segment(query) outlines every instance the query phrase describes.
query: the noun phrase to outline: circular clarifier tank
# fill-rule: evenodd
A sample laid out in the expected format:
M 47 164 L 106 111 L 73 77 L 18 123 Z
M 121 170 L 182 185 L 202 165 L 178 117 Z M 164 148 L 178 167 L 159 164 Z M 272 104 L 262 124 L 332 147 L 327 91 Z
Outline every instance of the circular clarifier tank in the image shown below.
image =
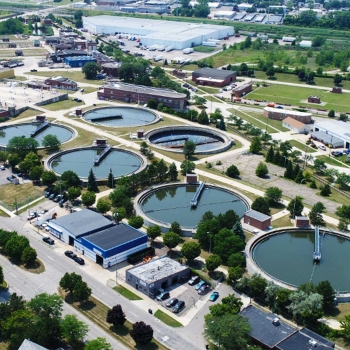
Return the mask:
M 144 108 L 132 107 L 102 107 L 90 110 L 84 113 L 83 117 L 86 121 L 97 124 L 106 126 L 115 127 L 132 127 L 143 126 L 157 122 L 159 119 L 158 115 L 152 111 Z
M 38 141 L 40 146 L 42 146 L 42 142 L 45 136 L 50 134 L 57 136 L 57 137 L 61 143 L 67 142 L 75 135 L 75 131 L 68 127 L 51 123 L 47 124 L 32 122 L 34 123 L 20 123 L 2 127 L 0 129 L 0 144 L 6 147 L 10 139 L 14 137 L 32 137 Z
M 177 125 L 179 126 L 164 127 L 151 130 L 146 133 L 145 136 L 147 140 L 152 146 L 169 151 L 174 152 L 183 153 L 183 149 L 184 143 L 188 140 L 193 141 L 196 145 L 195 154 L 210 154 L 222 152 L 230 148 L 233 142 L 226 134 L 215 129 L 189 126 Z
M 321 281 L 328 280 L 334 289 L 341 292 L 350 292 L 350 283 L 349 272 L 345 267 L 350 264 L 350 240 L 338 233 L 324 232 L 320 229 L 320 244 L 321 260 L 314 263 L 313 256 L 315 249 L 315 234 L 314 230 L 301 231 L 291 230 L 286 230 L 268 234 L 258 238 L 251 244 L 250 251 L 253 264 L 259 269 L 251 272 L 264 272 L 270 277 L 276 280 L 295 287 L 311 281 L 316 285 Z
M 189 229 L 195 228 L 205 212 L 210 211 L 215 215 L 226 212 L 228 210 L 233 209 L 241 218 L 248 208 L 247 201 L 240 195 L 229 190 L 209 184 L 203 184 L 200 192 L 200 185 L 180 184 L 172 184 L 170 185 L 162 185 L 142 193 L 135 200 L 137 214 L 145 217 L 148 224 L 157 224 L 167 228 L 172 222 L 176 221 L 180 224 L 182 228 Z M 196 202 L 196 193 L 198 195 L 196 205 L 193 205 L 193 198 Z
M 105 180 L 108 176 L 111 169 L 115 178 L 130 175 L 133 173 L 137 173 L 144 169 L 147 165 L 146 160 L 141 156 L 133 152 L 116 148 L 84 147 L 57 153 L 47 160 L 46 165 L 49 169 L 60 175 L 67 170 L 71 170 L 77 174 L 82 180 L 86 180 L 91 169 L 92 169 L 97 180 Z

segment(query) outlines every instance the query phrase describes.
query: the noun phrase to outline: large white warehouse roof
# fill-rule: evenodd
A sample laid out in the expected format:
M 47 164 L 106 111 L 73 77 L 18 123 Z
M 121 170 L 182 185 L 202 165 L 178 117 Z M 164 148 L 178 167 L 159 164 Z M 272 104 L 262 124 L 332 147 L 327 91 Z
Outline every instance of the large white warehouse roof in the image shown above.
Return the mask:
M 182 49 L 200 44 L 209 39 L 222 39 L 223 37 L 233 35 L 235 29 L 231 26 L 205 24 L 184 22 L 180 22 L 124 17 L 109 16 L 105 16 L 83 17 L 84 28 L 95 34 L 109 34 L 120 33 L 134 35 L 140 37 L 142 43 L 148 46 L 156 44 L 161 45 L 172 46 L 176 49 Z

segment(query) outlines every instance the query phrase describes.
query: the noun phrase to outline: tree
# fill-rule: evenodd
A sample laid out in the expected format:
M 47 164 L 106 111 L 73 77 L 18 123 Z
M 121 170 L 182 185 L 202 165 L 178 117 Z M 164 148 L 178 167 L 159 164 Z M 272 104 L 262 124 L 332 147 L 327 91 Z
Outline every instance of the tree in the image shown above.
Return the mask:
M 342 80 L 343 79 L 341 75 L 337 74 L 336 74 L 333 81 L 335 85 L 337 85 L 341 84 Z
M 8 153 L 17 155 L 22 159 L 24 159 L 27 154 L 31 152 L 35 153 L 36 154 L 37 153 L 37 149 L 39 145 L 38 141 L 35 139 L 30 137 L 28 138 L 20 136 L 16 136 L 16 137 L 11 138 L 8 143 L 6 149 Z
M 251 279 L 249 283 L 250 290 L 251 296 L 256 297 L 262 298 L 265 294 L 265 289 L 267 285 L 267 281 L 259 275 L 258 274 L 254 274 Z
M 320 283 L 316 286 L 316 292 L 322 296 L 323 298 L 323 308 L 334 305 L 334 301 L 336 296 L 336 294 L 332 286 L 328 280 L 325 280 L 325 281 L 318 282 Z
M 314 165 L 313 166 L 315 170 L 319 173 L 323 173 L 327 168 L 327 164 L 326 166 L 325 161 L 321 160 L 316 158 L 314 161 Z
M 70 170 L 63 172 L 60 179 L 63 183 L 65 188 L 74 187 L 80 187 L 81 183 L 80 179 L 76 173 Z
M 61 320 L 60 325 L 62 335 L 69 343 L 74 344 L 75 344 L 82 341 L 88 332 L 89 329 L 87 325 L 83 322 L 79 320 L 78 319 L 76 315 L 72 315 L 68 314 Z
M 158 163 L 157 165 L 158 181 L 163 183 L 166 178 L 168 170 L 168 167 L 163 159 L 161 159 Z
M 96 199 L 96 194 L 93 192 L 87 191 L 81 195 L 82 202 L 86 207 L 90 207 L 91 206 L 95 203 Z
M 240 315 L 236 314 L 227 314 L 220 317 L 215 317 L 211 316 L 205 318 L 204 334 L 207 340 L 211 340 L 215 344 L 219 344 L 223 349 L 242 350 L 248 349 L 249 344 L 250 340 L 250 326 L 248 320 Z
M 273 67 L 269 67 L 266 72 L 266 75 L 270 78 L 274 76 L 275 74 L 275 68 Z
M 268 173 L 268 169 L 266 164 L 262 162 L 259 162 L 258 166 L 257 167 L 255 172 L 257 176 L 262 178 L 266 176 Z
M 250 146 L 250 152 L 254 154 L 258 154 L 262 149 L 262 145 L 259 137 L 254 137 Z
M 17 260 L 21 260 L 22 255 L 25 248 L 30 246 L 29 245 L 29 240 L 25 237 L 23 236 L 13 235 L 7 242 L 4 248 L 5 253 L 11 258 Z
M 88 342 L 86 346 L 85 345 L 84 350 L 112 350 L 112 346 L 107 342 L 105 338 L 103 338 L 99 337 L 95 339 Z
M 27 246 L 23 251 L 21 257 L 21 261 L 27 265 L 34 263 L 37 257 L 37 253 L 35 249 L 29 246 Z
M 350 182 L 350 175 L 349 175 L 345 173 L 338 173 L 336 181 L 336 184 L 339 184 L 339 187 L 342 189 L 347 190 L 349 186 Z
M 88 62 L 83 66 L 82 71 L 85 75 L 85 78 L 89 80 L 94 79 L 96 79 L 97 74 L 101 71 L 101 68 L 94 62 Z
M 59 139 L 58 139 L 56 135 L 49 134 L 45 136 L 44 137 L 42 141 L 42 146 L 46 148 L 51 152 L 58 151 L 61 145 L 61 143 Z
M 196 148 L 196 145 L 194 141 L 190 140 L 186 140 L 184 143 L 183 148 L 183 152 L 186 158 L 188 158 L 192 156 L 195 152 Z
M 203 109 L 199 114 L 197 118 L 199 124 L 205 125 L 209 124 L 209 118 L 205 110 Z
M 240 267 L 244 268 L 246 265 L 246 263 L 244 255 L 242 253 L 238 252 L 239 253 L 234 253 L 230 255 L 227 261 L 227 265 L 230 267 Z
M 183 175 L 184 176 L 189 173 L 193 173 L 193 172 L 195 169 L 195 163 L 191 161 L 187 160 L 185 160 L 181 163 L 180 167 L 182 176 Z
M 8 162 L 12 169 L 13 169 L 21 162 L 21 158 L 16 154 L 12 154 L 8 156 Z
M 106 321 L 108 323 L 112 324 L 117 327 L 118 326 L 123 326 L 126 321 L 125 313 L 124 313 L 120 304 L 118 304 L 113 307 L 113 308 L 108 310 Z
M 195 103 L 195 104 L 200 106 L 204 105 L 207 101 L 206 99 L 198 95 L 194 95 L 194 98 L 193 96 Z
M 41 177 L 42 183 L 46 186 L 51 186 L 55 181 L 56 183 L 57 178 L 56 174 L 52 171 L 45 171 L 45 169 L 42 173 Z
M 296 217 L 294 216 L 299 216 L 301 215 L 304 208 L 304 206 L 302 202 L 302 197 L 298 196 L 294 197 L 289 203 L 287 207 L 287 209 L 290 213 L 293 219 Z
M 74 300 L 82 303 L 88 300 L 92 292 L 90 288 L 88 286 L 86 282 L 82 281 L 81 281 L 77 283 L 76 283 L 75 287 L 72 294 L 73 294 Z
M 180 224 L 178 222 L 174 221 L 172 224 L 171 222 L 170 231 L 175 233 L 179 235 L 181 235 L 182 231 Z
M 234 234 L 231 230 L 224 228 L 219 231 L 214 237 L 213 242 L 214 240 L 214 246 L 213 253 L 219 255 L 224 265 L 231 254 L 236 253 L 244 249 L 245 243 L 241 238 Z
M 209 272 L 212 272 L 221 265 L 221 259 L 219 255 L 215 254 L 212 254 L 208 256 L 205 261 L 206 267 Z
M 168 174 L 170 181 L 175 181 L 177 180 L 178 174 L 177 168 L 174 162 L 171 165 L 170 163 Z
M 244 273 L 244 269 L 238 266 L 234 266 L 236 267 L 229 267 L 228 271 L 228 275 L 230 282 L 234 284 L 242 277 Z
M 143 218 L 140 216 L 131 216 L 128 221 L 128 224 L 133 227 L 137 229 L 141 228 L 143 226 L 144 222 Z
M 226 175 L 232 178 L 238 178 L 240 174 L 239 170 L 238 169 L 235 165 L 233 165 L 229 166 L 226 170 Z
M 31 169 L 35 166 L 39 166 L 40 165 L 40 161 L 38 155 L 33 152 L 29 152 L 25 157 L 23 161 L 21 161 L 18 165 L 20 171 L 25 174 L 28 174 L 30 170 Z
M 330 110 L 328 113 L 328 117 L 333 118 L 335 117 L 335 111 L 334 110 Z
M 147 234 L 150 239 L 153 240 L 158 237 L 161 236 L 161 227 L 157 225 L 152 225 L 154 226 L 148 226 L 147 229 Z
M 331 190 L 331 186 L 328 185 L 330 184 L 324 184 L 326 185 L 322 185 L 320 188 L 321 192 L 320 190 L 320 195 L 324 197 L 328 197 L 332 192 Z
M 263 197 L 257 197 L 252 204 L 251 207 L 253 210 L 257 211 L 266 215 L 270 215 L 270 212 L 269 203 L 267 199 Z
M 42 166 L 38 165 L 33 167 L 32 167 L 29 172 L 29 177 L 34 181 L 39 181 L 41 177 L 44 170 L 44 168 Z
M 87 190 L 91 192 L 99 192 L 98 187 L 96 182 L 96 178 L 94 173 L 92 169 L 91 168 L 88 177 Z
M 110 171 L 108 175 L 107 184 L 108 187 L 110 188 L 114 188 L 114 177 L 112 171 L 112 169 L 110 169 Z
M 345 122 L 347 122 L 348 118 L 348 115 L 344 113 L 341 113 L 339 116 L 339 120 Z
M 0 266 L 0 283 L 1 285 L 4 281 L 4 278 L 2 266 Z
M 100 198 L 97 202 L 97 203 L 96 207 L 98 211 L 102 214 L 104 214 L 111 210 L 111 204 L 109 200 L 109 199 Z
M 193 260 L 199 256 L 200 256 L 201 251 L 201 247 L 199 243 L 195 242 L 186 242 L 182 247 L 181 252 L 184 257 L 188 260 Z
M 72 202 L 73 201 L 77 198 L 81 196 L 81 189 L 78 187 L 69 187 L 67 191 L 67 195 L 68 199 Z
M 163 241 L 164 245 L 170 249 L 170 253 L 171 255 L 171 250 L 176 247 L 179 243 L 180 239 L 180 236 L 177 234 L 173 232 L 169 231 L 163 235 Z
M 72 294 L 75 289 L 76 285 L 81 282 L 82 282 L 82 277 L 79 275 L 73 272 L 74 273 L 65 273 L 65 274 L 61 279 L 59 283 L 60 287 L 67 292 L 68 291 Z
M 309 214 L 310 221 L 312 225 L 317 226 L 324 226 L 325 224 L 322 214 L 323 213 L 327 210 L 322 202 L 316 202 L 318 203 L 314 204 Z
M 266 190 L 265 194 L 265 198 L 268 200 L 269 204 L 279 203 L 281 201 L 282 197 L 282 190 L 277 187 L 270 187 Z
M 140 321 L 133 324 L 132 329 L 130 332 L 130 334 L 133 339 L 136 343 L 143 344 L 147 344 L 152 341 L 153 337 L 153 330 L 151 326 L 146 324 L 142 321 Z

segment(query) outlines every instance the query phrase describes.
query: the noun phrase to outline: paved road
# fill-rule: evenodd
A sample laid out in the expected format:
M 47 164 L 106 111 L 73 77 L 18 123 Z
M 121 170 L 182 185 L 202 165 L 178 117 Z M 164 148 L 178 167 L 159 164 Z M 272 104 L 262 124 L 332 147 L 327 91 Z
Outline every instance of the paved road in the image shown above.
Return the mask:
M 79 266 L 74 262 L 63 255 L 59 255 L 53 252 L 54 247 L 45 245 L 41 240 L 41 236 L 29 228 L 22 228 L 26 221 L 22 213 L 23 218 L 17 217 L 12 219 L 0 217 L 0 227 L 9 230 L 14 230 L 28 237 L 32 246 L 37 250 L 39 259 L 45 264 L 46 271 L 39 275 L 30 274 L 18 268 L 7 261 L 4 257 L 0 256 L 0 262 L 4 269 L 4 274 L 10 286 L 10 290 L 24 296 L 28 300 L 32 298 L 38 293 L 44 292 L 51 293 L 57 292 L 59 281 L 66 271 L 79 273 L 91 288 L 93 295 L 110 307 L 120 303 L 123 307 L 129 320 L 133 322 L 142 320 L 153 327 L 154 331 L 154 337 L 158 340 L 162 342 L 171 349 L 204 349 L 205 342 L 201 334 L 202 329 L 199 326 L 198 333 L 194 334 L 191 325 L 187 326 L 188 332 L 191 336 L 184 335 L 184 329 L 180 328 L 176 329 L 170 327 L 158 321 L 146 311 L 142 312 L 140 308 L 91 276 L 84 271 L 84 267 Z M 93 338 L 97 336 L 107 337 L 105 333 L 95 327 L 91 327 L 89 338 Z M 118 346 L 113 346 L 114 350 L 122 348 L 118 342 Z M 66 310 L 71 311 L 67 305 Z

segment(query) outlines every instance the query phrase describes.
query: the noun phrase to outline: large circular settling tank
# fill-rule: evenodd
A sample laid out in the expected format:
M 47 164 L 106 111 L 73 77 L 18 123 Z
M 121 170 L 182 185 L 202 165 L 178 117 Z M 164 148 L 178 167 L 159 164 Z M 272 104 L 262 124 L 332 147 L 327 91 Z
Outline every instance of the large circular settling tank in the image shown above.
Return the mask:
M 164 149 L 168 151 L 183 153 L 183 148 L 186 141 L 193 141 L 196 145 L 195 154 L 208 154 L 222 152 L 230 148 L 232 143 L 232 141 L 223 133 L 215 129 L 178 125 L 180 126 L 175 126 L 159 128 L 149 131 L 145 135 L 149 143 L 158 148 Z
M 72 138 L 74 134 L 73 130 L 65 126 L 50 123 L 45 127 L 39 129 L 41 125 L 40 123 L 21 123 L 8 126 L 0 127 L 0 144 L 7 146 L 9 140 L 15 137 L 31 137 L 37 140 L 42 147 L 42 142 L 45 136 L 50 134 L 57 136 L 57 137 L 61 143 L 66 142 Z
M 153 112 L 149 110 L 143 108 L 129 107 L 104 107 L 93 109 L 84 113 L 84 120 L 101 125 L 107 126 L 118 127 L 133 127 L 151 124 L 158 121 L 158 116 Z
M 96 164 L 94 161 L 106 148 L 94 147 L 82 148 L 61 152 L 51 158 L 48 162 L 49 167 L 59 175 L 68 170 L 71 170 L 77 174 L 82 179 L 87 178 L 91 169 L 92 169 L 97 180 L 106 179 L 111 169 L 114 177 L 126 176 L 139 171 L 145 166 L 143 159 L 135 153 L 119 149 L 111 148 L 107 154 Z
M 210 211 L 217 215 L 231 209 L 235 211 L 241 218 L 248 208 L 244 200 L 236 194 L 228 190 L 212 185 L 205 185 L 201 192 L 196 206 L 190 205 L 197 192 L 199 185 L 191 185 L 181 184 L 176 185 L 162 186 L 150 191 L 141 197 L 139 202 L 139 206 L 143 214 L 157 222 L 170 224 L 176 220 L 182 227 L 191 228 L 195 228 L 205 212 Z
M 334 289 L 341 292 L 350 292 L 350 276 L 346 266 L 350 265 L 350 240 L 341 235 L 331 234 L 320 231 L 320 249 L 322 256 L 319 262 L 313 262 L 313 255 L 315 248 L 315 234 L 313 230 L 307 231 L 295 231 L 291 230 L 272 235 L 257 242 L 252 251 L 253 259 L 256 264 L 269 275 L 288 284 L 297 287 L 302 284 L 312 281 L 315 285 L 321 281 L 328 280 Z

